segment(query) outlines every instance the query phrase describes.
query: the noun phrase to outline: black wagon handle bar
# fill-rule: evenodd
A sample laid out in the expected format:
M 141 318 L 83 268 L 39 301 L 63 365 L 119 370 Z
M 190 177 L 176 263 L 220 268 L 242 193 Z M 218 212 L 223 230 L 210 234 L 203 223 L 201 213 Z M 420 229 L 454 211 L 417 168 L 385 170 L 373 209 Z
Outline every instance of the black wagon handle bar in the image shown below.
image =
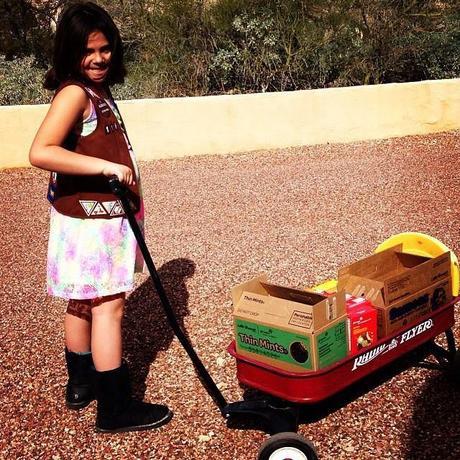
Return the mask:
M 221 411 L 227 406 L 227 402 L 195 351 L 192 345 L 179 324 L 172 308 L 144 239 L 143 235 L 135 218 L 128 196 L 126 187 L 120 182 L 117 176 L 110 176 L 109 183 L 112 193 L 116 195 L 121 202 L 127 218 L 134 234 L 148 269 L 154 286 L 158 294 L 170 325 L 178 339 L 190 358 L 203 382 Z

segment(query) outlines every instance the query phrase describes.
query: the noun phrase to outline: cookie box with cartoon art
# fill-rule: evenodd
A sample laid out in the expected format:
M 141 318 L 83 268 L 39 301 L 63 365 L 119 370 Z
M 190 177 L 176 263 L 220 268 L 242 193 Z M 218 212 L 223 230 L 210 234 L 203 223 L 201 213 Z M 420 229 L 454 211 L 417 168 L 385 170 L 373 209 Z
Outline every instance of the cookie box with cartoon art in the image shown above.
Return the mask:
M 233 288 L 232 295 L 234 308 L 233 315 L 236 347 L 240 355 L 247 356 L 280 369 L 296 372 L 314 371 L 328 366 L 346 357 L 348 350 L 344 294 L 340 293 L 330 296 L 274 285 L 266 282 L 266 276 L 261 276 Z
M 355 354 L 370 346 L 376 342 L 377 338 L 377 311 L 373 305 L 366 299 L 359 297 L 354 297 L 347 294 L 346 299 L 347 319 L 349 342 L 349 349 L 351 354 Z

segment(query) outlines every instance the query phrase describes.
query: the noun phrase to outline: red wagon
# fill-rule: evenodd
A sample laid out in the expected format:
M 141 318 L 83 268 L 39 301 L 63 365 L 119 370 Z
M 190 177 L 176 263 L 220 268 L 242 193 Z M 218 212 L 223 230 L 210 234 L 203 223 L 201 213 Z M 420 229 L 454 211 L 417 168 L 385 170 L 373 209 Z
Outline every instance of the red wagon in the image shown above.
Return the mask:
M 452 301 L 408 325 L 394 334 L 377 341 L 374 346 L 365 349 L 360 353 L 347 357 L 324 369 L 299 373 L 285 371 L 238 354 L 233 340 L 227 350 L 236 360 L 238 381 L 247 386 L 291 403 L 312 404 L 321 402 L 394 361 L 413 350 L 423 346 L 435 357 L 439 364 L 458 378 L 460 370 L 460 355 L 456 348 L 452 327 L 455 323 L 454 307 L 460 301 L 460 297 L 455 297 Z M 260 449 L 259 460 L 285 459 L 300 460 L 313 460 L 317 458 L 313 445 L 308 441 L 295 433 L 297 426 L 295 405 L 284 407 L 281 413 L 279 408 L 273 407 L 273 415 L 277 416 L 273 430 L 277 434 L 268 439 Z M 434 339 L 445 333 L 447 346 L 443 347 L 436 343 Z M 270 402 L 266 402 L 268 412 Z
M 274 367 L 250 357 L 238 354 L 234 340 L 227 349 L 236 360 L 237 376 L 240 383 L 262 392 L 270 397 L 279 398 L 283 403 L 257 400 L 254 404 L 253 413 L 259 416 L 263 413 L 272 433 L 277 433 L 262 444 L 259 454 L 258 460 L 314 460 L 318 458 L 313 445 L 307 440 L 297 434 L 299 406 L 322 402 L 357 382 L 397 360 L 412 351 L 423 349 L 424 355 L 430 354 L 435 357 L 440 367 L 448 371 L 456 382 L 460 382 L 460 353 L 457 349 L 452 328 L 455 322 L 454 311 L 455 305 L 460 302 L 459 291 L 459 266 L 457 257 L 451 250 L 451 275 L 453 300 L 406 325 L 391 335 L 386 336 L 357 354 L 352 354 L 326 368 L 315 371 L 291 372 Z M 443 243 L 425 234 L 410 232 L 392 236 L 377 247 L 376 252 L 401 244 L 403 252 L 426 257 L 435 257 L 450 250 Z M 439 345 L 434 339 L 445 334 L 445 347 Z M 241 412 L 250 412 L 250 406 L 246 400 L 241 407 Z M 232 403 L 233 412 L 238 412 L 238 403 Z
M 396 333 L 376 342 L 373 347 L 364 349 L 361 353 L 347 357 L 336 363 L 322 370 L 299 373 L 288 372 L 256 361 L 248 357 L 237 355 L 234 340 L 228 349 L 231 355 L 236 358 L 238 381 L 250 387 L 294 403 L 316 403 L 322 401 L 395 360 L 410 351 L 425 343 L 430 342 L 432 351 L 441 359 L 448 359 L 450 353 L 455 354 L 455 344 L 451 328 L 454 324 L 454 304 L 459 301 L 458 297 L 446 305 L 408 325 Z M 432 341 L 445 331 L 448 343 L 447 351 Z

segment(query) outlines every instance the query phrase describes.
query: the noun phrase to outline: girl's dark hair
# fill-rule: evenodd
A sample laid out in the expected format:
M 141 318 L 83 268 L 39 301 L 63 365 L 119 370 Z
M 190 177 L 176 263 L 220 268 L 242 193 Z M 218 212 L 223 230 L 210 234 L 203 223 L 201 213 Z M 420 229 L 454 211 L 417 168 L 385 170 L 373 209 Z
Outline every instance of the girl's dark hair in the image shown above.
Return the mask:
M 123 61 L 123 48 L 119 30 L 108 13 L 103 8 L 90 1 L 73 3 L 66 7 L 61 14 L 58 21 L 54 42 L 53 67 L 46 73 L 44 85 L 45 89 L 56 90 L 60 84 L 69 79 L 81 79 L 80 65 L 86 51 L 88 36 L 96 30 L 102 32 L 109 42 L 111 49 L 111 61 L 106 83 L 110 85 L 116 83 L 123 83 L 126 71 Z

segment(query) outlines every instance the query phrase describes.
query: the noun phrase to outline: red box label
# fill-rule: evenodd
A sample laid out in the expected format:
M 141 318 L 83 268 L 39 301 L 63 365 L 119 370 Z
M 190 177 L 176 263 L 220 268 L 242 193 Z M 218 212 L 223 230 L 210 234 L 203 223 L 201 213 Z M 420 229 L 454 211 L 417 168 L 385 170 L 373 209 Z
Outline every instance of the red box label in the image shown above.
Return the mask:
M 349 333 L 349 349 L 351 354 L 355 354 L 372 345 L 377 341 L 377 310 L 371 303 L 363 298 L 347 296 L 346 306 L 348 320 L 347 318 Z

